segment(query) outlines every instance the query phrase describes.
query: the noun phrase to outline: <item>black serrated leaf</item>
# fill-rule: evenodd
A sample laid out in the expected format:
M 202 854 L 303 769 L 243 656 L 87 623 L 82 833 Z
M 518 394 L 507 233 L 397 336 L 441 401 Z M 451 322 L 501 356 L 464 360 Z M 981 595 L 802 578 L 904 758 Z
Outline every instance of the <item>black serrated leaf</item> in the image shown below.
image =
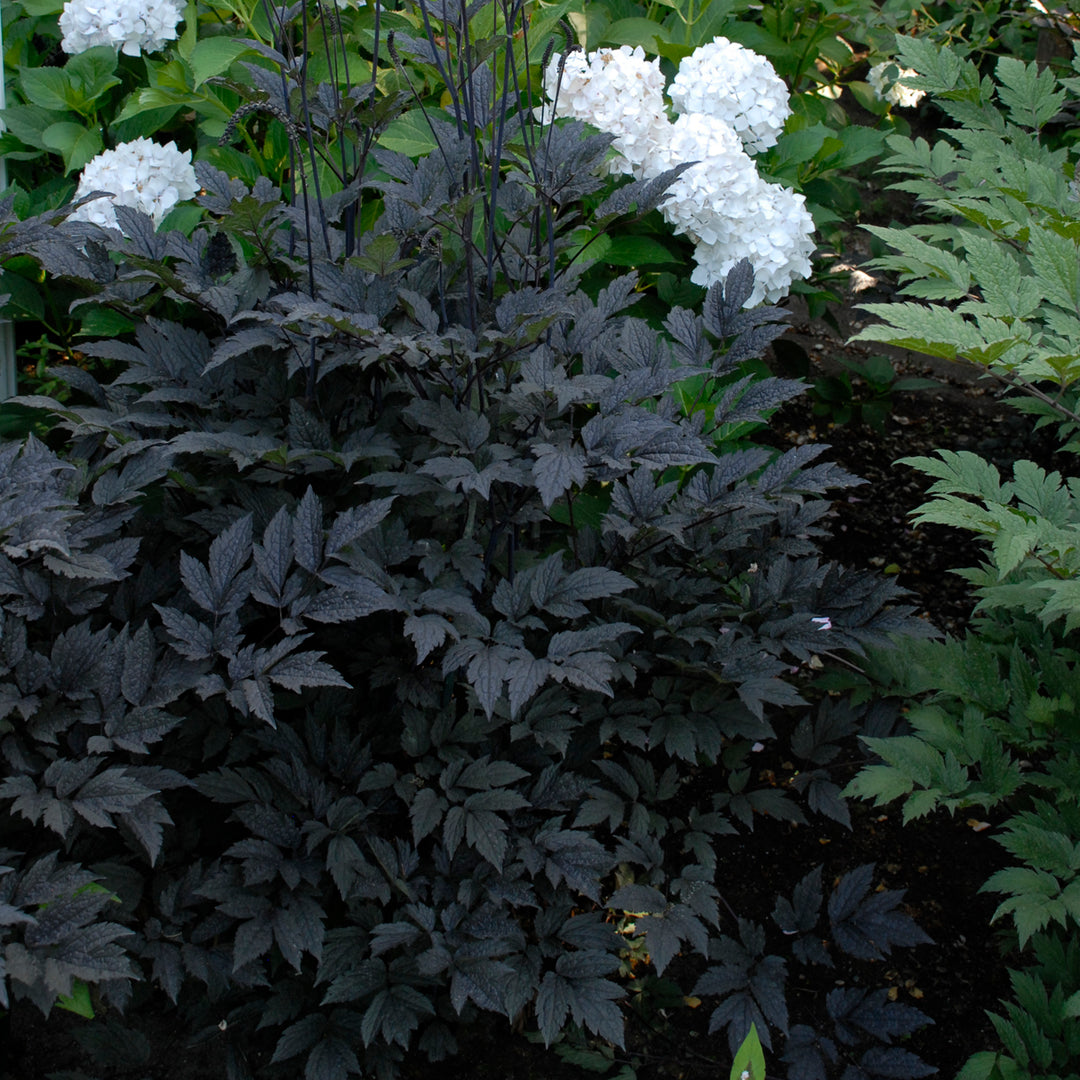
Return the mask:
M 837 945 L 853 956 L 862 959 L 882 959 L 896 945 L 910 946 L 932 942 L 908 915 L 896 910 L 905 894 L 895 889 L 871 894 L 875 864 L 865 864 L 842 877 L 828 902 L 828 911 L 834 939 Z

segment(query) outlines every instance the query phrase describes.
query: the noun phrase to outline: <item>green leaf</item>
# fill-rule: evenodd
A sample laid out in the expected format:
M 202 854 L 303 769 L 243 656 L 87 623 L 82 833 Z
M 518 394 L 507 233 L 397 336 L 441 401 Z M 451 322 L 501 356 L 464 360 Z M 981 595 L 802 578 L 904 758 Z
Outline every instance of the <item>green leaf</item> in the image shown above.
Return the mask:
M 174 112 L 181 108 L 194 110 L 198 115 L 222 122 L 229 121 L 233 111 L 215 96 L 204 91 L 202 95 L 194 98 L 189 88 L 148 87 L 133 94 L 127 99 L 116 122 L 127 121 L 147 111 L 170 109 Z M 209 124 L 203 124 L 204 130 L 209 128 Z
M 193 76 L 195 90 L 210 78 L 224 73 L 241 56 L 252 51 L 244 41 L 233 37 L 220 36 L 199 40 L 188 58 Z
M 0 121 L 9 134 L 4 137 L 14 136 L 23 144 L 43 150 L 48 149 L 41 139 L 42 133 L 46 128 L 64 118 L 66 114 L 32 105 L 17 105 L 0 110 Z
M 330 57 L 322 49 L 315 55 L 309 55 L 305 73 L 312 85 L 331 83 L 358 85 L 371 79 L 371 61 L 354 49 L 350 49 L 343 55 L 339 46 Z
M 390 123 L 378 139 L 379 145 L 412 158 L 422 157 L 437 149 L 437 141 L 425 116 L 419 109 L 404 114 Z
M 99 131 L 91 130 L 80 124 L 73 122 L 59 122 L 51 125 L 42 132 L 42 141 L 47 147 L 60 153 L 64 159 L 65 174 L 82 169 L 90 160 L 102 151 L 103 145 Z
M 911 792 L 914 785 L 913 780 L 898 769 L 883 765 L 875 765 L 863 768 L 841 793 L 842 797 L 855 797 L 865 799 L 874 799 L 876 806 L 881 806 Z
M 630 235 L 609 236 L 605 234 L 586 250 L 589 255 L 613 266 L 637 267 L 648 265 L 657 265 L 684 264 L 682 256 L 671 251 L 666 245 L 651 237 Z
M 193 201 L 176 204 L 163 219 L 157 230 L 163 234 L 172 231 L 178 231 L 189 237 L 203 220 L 204 216 L 203 208 Z
M 662 42 L 657 39 L 656 46 L 656 51 L 661 58 L 668 60 L 677 66 L 684 59 L 695 51 L 689 46 L 675 42 L 669 43 Z
M 938 458 L 912 457 L 899 459 L 897 464 L 911 466 L 938 480 L 928 489 L 931 494 L 947 493 L 951 494 L 958 493 L 977 497 L 989 503 L 1007 503 L 1011 496 L 1011 484 L 1002 485 L 1000 474 L 995 466 L 971 451 L 959 451 L 937 450 Z
M 829 168 L 848 169 L 880 155 L 884 147 L 885 134 L 872 128 L 853 124 L 839 131 L 841 146 L 828 160 Z
M 944 308 L 906 302 L 894 304 L 866 304 L 861 309 L 885 321 L 868 326 L 854 336 L 851 340 L 869 340 L 883 342 L 951 360 L 961 356 L 969 356 L 985 346 L 986 341 L 975 326 L 958 313 Z
M 879 98 L 872 87 L 868 83 L 860 81 L 854 81 L 847 84 L 847 88 L 852 94 L 861 108 L 877 116 L 884 116 L 888 111 L 889 103 Z
M 0 276 L 0 295 L 5 294 L 9 297 L 4 308 L 9 311 L 16 311 L 41 321 L 45 316 L 45 305 L 41 287 L 38 283 L 11 271 L 1 271 Z
M 101 307 L 83 306 L 78 309 L 77 314 L 80 320 L 80 335 L 91 336 L 95 338 L 117 337 L 134 329 L 134 324 L 130 319 L 111 309 Z
M 1041 70 L 1036 63 L 1027 64 L 1016 58 L 1005 56 L 999 59 L 994 73 L 1000 83 L 998 97 L 1010 111 L 1012 122 L 1031 128 L 1040 128 L 1058 113 L 1066 97 L 1065 90 L 1055 91 L 1056 79 L 1051 69 Z
M 919 286 L 927 278 L 935 279 L 932 284 L 939 286 L 932 294 L 935 299 L 958 299 L 970 292 L 971 274 L 959 258 L 940 247 L 926 242 L 915 235 L 913 231 L 867 226 L 867 230 L 885 240 L 898 251 L 898 255 L 885 257 L 875 260 L 874 265 L 884 269 L 901 271 L 903 282 L 915 277 Z M 925 289 L 916 289 L 908 285 L 904 292 L 928 295 Z
M 1021 947 L 1025 946 L 1032 935 L 1042 930 L 1051 920 L 1066 925 L 1067 909 L 1060 899 L 1060 884 L 1056 877 L 1044 871 L 1023 867 L 1010 867 L 992 875 L 979 891 L 993 891 L 1014 894 L 999 905 L 992 918 L 994 922 L 1004 915 L 1012 913 L 1018 931 Z
M 88 984 L 81 979 L 75 978 L 72 981 L 71 995 L 61 995 L 56 1002 L 58 1007 L 90 1020 L 95 1019 L 95 1014 Z
M 179 103 L 167 106 L 143 110 L 125 120 L 118 120 L 111 126 L 111 132 L 116 141 L 132 141 L 141 137 L 150 138 L 167 125 L 182 107 Z
M 961 1072 L 957 1075 L 956 1080 L 993 1080 L 998 1077 L 1002 1080 L 1019 1080 L 1016 1064 L 1012 1059 L 1003 1058 L 1001 1054 L 990 1051 L 984 1051 L 972 1055 L 965 1064 Z
M 24 68 L 19 72 L 24 97 L 39 107 L 52 110 L 65 111 L 74 108 L 73 101 L 82 102 L 82 95 L 76 91 L 72 78 L 63 70 L 56 68 Z
M 63 11 L 65 0 L 19 0 L 19 5 L 27 15 L 34 17 L 53 15 Z
M 979 73 L 974 64 L 965 60 L 951 49 L 945 49 L 929 38 L 898 36 L 896 40 L 898 60 L 901 65 L 918 71 L 927 82 L 926 89 L 932 92 L 950 91 L 959 86 L 979 83 Z
M 730 1080 L 765 1080 L 766 1074 L 766 1066 L 763 1049 L 755 1024 L 752 1022 L 749 1030 L 735 1055 L 730 1072 Z
M 198 29 L 198 0 L 189 0 L 184 9 L 183 19 L 184 25 L 184 31 L 177 43 L 177 52 L 183 59 L 188 60 L 196 45 Z
M 1041 289 L 1048 300 L 1070 312 L 1080 312 L 1080 261 L 1077 244 L 1047 229 L 1033 226 L 1030 233 L 1030 258 Z
M 651 19 L 640 17 L 631 17 L 618 20 L 610 25 L 604 33 L 603 42 L 617 46 L 627 45 L 633 47 L 641 47 L 648 53 L 656 55 L 658 51 L 658 43 L 670 43 L 672 39 L 669 31 L 659 23 Z
M 114 74 L 117 66 L 118 58 L 117 52 L 110 46 L 97 46 L 70 58 L 64 69 L 67 75 L 77 82 L 88 102 L 93 102 L 111 87 L 119 85 L 121 80 Z
M 1026 273 L 1013 253 L 1006 245 L 981 235 L 971 235 L 964 240 L 967 251 L 967 262 L 973 276 L 978 283 L 989 314 L 997 318 L 1025 319 L 1035 311 L 1043 299 L 1043 294 L 1038 282 Z
M 770 165 L 774 162 L 780 165 L 790 162 L 799 165 L 813 160 L 822 148 L 826 139 L 832 137 L 833 132 L 822 123 L 799 129 L 785 132 L 779 137 L 776 147 L 770 152 L 769 159 Z
M 1025 560 L 1038 544 L 1040 530 L 1037 522 L 1027 521 L 1017 515 L 1010 515 L 1005 527 L 994 537 L 992 550 L 999 577 L 1002 580 Z
M 607 1054 L 601 1051 L 571 1045 L 565 1042 L 559 1042 L 554 1047 L 556 1055 L 563 1061 L 580 1069 L 599 1074 L 603 1074 L 609 1072 L 613 1064 L 610 1047 Z

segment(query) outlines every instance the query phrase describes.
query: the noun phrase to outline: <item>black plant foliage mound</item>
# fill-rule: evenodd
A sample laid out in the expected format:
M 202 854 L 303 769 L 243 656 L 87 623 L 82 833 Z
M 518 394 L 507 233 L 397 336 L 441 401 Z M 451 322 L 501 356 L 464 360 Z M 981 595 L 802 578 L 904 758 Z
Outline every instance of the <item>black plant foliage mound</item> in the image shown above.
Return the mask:
M 228 1076 L 252 1076 L 243 1048 L 265 1028 L 278 1040 L 262 1076 L 393 1076 L 408 1052 L 439 1059 L 455 1051 L 455 1030 L 485 1009 L 539 1030 L 549 1043 L 571 1026 L 621 1044 L 626 911 L 658 973 L 679 953 L 702 955 L 697 992 L 718 999 L 712 1023 L 737 1045 L 753 1021 L 796 1077 L 923 1076 L 929 1069 L 888 1042 L 926 1019 L 876 993 L 850 988 L 829 996 L 826 1036 L 788 1019 L 785 958 L 764 954 L 763 911 L 720 915 L 716 850 L 757 811 L 802 820 L 792 796 L 748 783 L 751 744 L 772 739 L 778 709 L 801 702 L 791 672 L 813 656 L 923 631 L 885 579 L 819 561 L 825 490 L 856 482 L 806 446 L 781 455 L 754 445 L 745 432 L 801 387 L 746 367 L 781 328 L 777 309 L 742 310 L 753 281 L 748 264 L 710 291 L 701 314 L 674 308 L 658 330 L 628 312 L 636 297 L 632 274 L 589 296 L 579 288 L 579 231 L 652 209 L 673 176 L 624 185 L 604 199 L 599 175 L 609 140 L 571 124 L 540 128 L 496 91 L 497 61 L 471 60 L 455 125 L 432 120 L 440 150 L 417 162 L 369 147 L 392 110 L 374 96 L 263 79 L 273 108 L 293 114 L 304 89 L 311 140 L 348 140 L 356 167 L 336 195 L 248 186 L 202 165 L 204 224 L 191 236 L 155 233 L 148 218 L 119 209 L 122 234 L 45 218 L 3 224 L 2 254 L 24 253 L 137 324 L 132 335 L 87 346 L 95 369 L 60 368 L 72 400 L 21 399 L 49 418 L 42 435 L 0 450 L 0 661 L 3 665 L 0 939 L 9 989 L 44 1009 L 89 983 L 99 1007 L 134 1008 L 164 994 L 192 1029 L 227 1017 Z M 773 913 L 800 964 L 828 963 L 820 937 L 859 957 L 926 940 L 863 868 L 827 899 L 813 874 Z M 858 720 L 826 705 L 795 730 L 809 805 L 844 821 L 847 811 L 825 765 Z M 705 769 L 725 783 L 688 804 L 685 782 Z M 463 49 L 462 27 L 439 25 Z

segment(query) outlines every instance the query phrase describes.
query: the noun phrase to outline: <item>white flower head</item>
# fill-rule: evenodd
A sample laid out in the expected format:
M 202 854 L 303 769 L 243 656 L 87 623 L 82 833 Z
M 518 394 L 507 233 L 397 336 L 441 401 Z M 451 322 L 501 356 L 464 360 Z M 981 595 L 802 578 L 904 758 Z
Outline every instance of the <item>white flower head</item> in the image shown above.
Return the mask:
M 675 166 L 692 163 L 668 189 L 660 209 L 667 222 L 696 243 L 694 283 L 709 285 L 724 278 L 741 259 L 749 258 L 755 270 L 755 288 L 746 306 L 782 298 L 794 279 L 809 276 L 813 223 L 802 196 L 763 181 L 750 154 L 775 144 L 790 110 L 787 89 L 766 59 L 720 37 L 685 59 L 669 93 L 679 115 L 673 124 L 668 120 L 664 102 L 664 78 L 657 60 L 647 61 L 643 49 L 626 47 L 553 57 L 544 74 L 544 88 L 548 103 L 538 114 L 542 120 L 573 116 L 615 136 L 613 146 L 619 155 L 608 169 L 650 179 Z
M 831 619 L 826 616 L 821 617 L 812 617 L 810 621 L 816 625 L 816 629 L 820 631 L 828 631 L 832 629 Z
M 666 141 L 669 125 L 663 97 L 665 82 L 658 60 L 647 61 L 642 47 L 623 46 L 618 49 L 601 49 L 587 55 L 580 51 L 569 53 L 564 60 L 558 55 L 553 56 L 544 74 L 544 91 L 550 104 L 543 109 L 541 118 L 546 122 L 559 117 L 568 117 L 589 123 L 603 131 L 616 136 L 613 147 L 621 156 L 610 164 L 610 171 L 640 174 L 644 165 Z
M 648 177 L 685 162 L 697 162 L 679 176 L 669 189 L 660 209 L 666 220 L 693 240 L 711 243 L 724 243 L 741 229 L 741 223 L 761 184 L 754 162 L 746 153 L 740 140 L 730 126 L 715 117 L 697 113 L 680 116 L 671 127 L 669 140 L 650 160 L 645 171 Z
M 813 220 L 805 206 L 805 197 L 779 185 L 767 183 L 759 178 L 753 197 L 746 199 L 742 212 L 722 240 L 711 242 L 709 237 L 699 237 L 694 256 L 697 265 L 691 276 L 693 283 L 707 286 L 724 279 L 737 262 L 748 257 L 754 269 L 754 289 L 744 306 L 751 307 L 764 301 L 774 303 L 787 294 L 793 281 L 807 278 L 812 270 L 810 257 L 815 249 Z
M 115 205 L 132 207 L 152 217 L 156 227 L 177 203 L 194 197 L 199 189 L 189 151 L 180 152 L 173 141 L 162 146 L 147 138 L 141 137 L 95 156 L 85 167 L 80 177 L 76 199 L 99 190 L 110 193 L 82 205 L 70 216 L 70 220 L 86 221 L 106 227 L 118 228 Z
M 925 91 L 904 86 L 899 83 L 900 79 L 918 77 L 918 72 L 912 69 L 900 68 L 894 61 L 886 61 L 872 66 L 867 75 L 867 81 L 877 98 L 896 106 L 908 108 L 917 106 L 925 95 Z
M 141 52 L 155 52 L 177 38 L 177 25 L 181 19 L 181 7 L 177 0 L 67 0 L 58 22 L 63 35 L 61 46 L 66 53 L 78 54 L 96 46 L 106 45 L 120 49 L 125 55 L 139 56 Z
M 774 146 L 791 111 L 788 89 L 767 59 L 742 46 L 723 37 L 716 37 L 712 42 L 699 47 L 689 56 L 683 59 L 668 92 L 676 112 L 682 114 L 702 113 L 724 121 L 736 131 L 748 152 L 753 154 Z

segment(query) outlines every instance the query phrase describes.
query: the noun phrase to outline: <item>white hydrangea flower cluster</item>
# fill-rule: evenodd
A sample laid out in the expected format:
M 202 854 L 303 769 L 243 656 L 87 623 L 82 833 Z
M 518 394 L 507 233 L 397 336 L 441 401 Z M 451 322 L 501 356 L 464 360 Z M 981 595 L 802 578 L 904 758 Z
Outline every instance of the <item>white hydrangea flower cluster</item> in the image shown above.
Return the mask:
M 904 86 L 899 83 L 898 79 L 917 77 L 919 72 L 908 68 L 900 68 L 894 61 L 886 61 L 872 66 L 867 75 L 867 81 L 877 98 L 899 107 L 907 108 L 916 107 L 925 95 L 925 91 Z
M 67 54 L 78 54 L 97 46 L 106 45 L 119 49 L 127 56 L 139 56 L 141 52 L 156 52 L 177 38 L 177 26 L 181 19 L 181 6 L 178 0 L 67 0 L 58 22 L 63 35 L 61 46 Z
M 180 152 L 173 141 L 161 146 L 144 136 L 97 155 L 85 167 L 81 175 L 75 197 L 80 198 L 96 191 L 109 192 L 108 196 L 99 197 L 76 209 L 69 220 L 86 221 L 108 228 L 118 228 L 115 206 L 131 207 L 151 216 L 156 227 L 177 203 L 193 198 L 199 190 L 190 151 Z
M 668 190 L 667 198 L 662 208 L 666 220 L 696 241 L 711 244 L 727 244 L 742 230 L 741 222 L 749 205 L 757 199 L 762 183 L 752 159 L 746 154 L 736 133 L 720 119 L 705 114 L 689 113 L 680 116 L 672 126 L 669 144 L 649 164 L 645 174 L 650 177 L 683 162 L 692 161 L 697 163 L 683 173 Z
M 779 77 L 768 60 L 741 45 L 717 36 L 712 42 L 698 48 L 682 61 L 668 91 L 674 110 L 681 114 L 704 114 L 723 120 L 739 135 L 748 153 L 755 154 L 774 146 L 791 111 L 787 86 Z
M 816 246 L 813 240 L 814 222 L 805 205 L 805 197 L 779 185 L 761 182 L 759 186 L 756 201 L 747 207 L 738 232 L 725 244 L 697 243 L 694 255 L 697 266 L 690 277 L 694 283 L 705 286 L 724 279 L 738 261 L 748 257 L 755 270 L 754 290 L 746 306 L 753 306 L 763 301 L 774 302 L 787 294 L 793 281 L 807 278 L 812 270 L 810 258 Z
M 664 100 L 665 81 L 657 59 L 649 63 L 641 47 L 622 46 L 618 49 L 602 49 L 587 55 L 580 51 L 569 53 L 564 64 L 559 56 L 553 56 L 545 73 L 545 88 L 548 98 L 557 104 L 556 111 L 542 110 L 541 120 L 547 122 L 555 116 L 578 119 L 616 136 L 613 147 L 621 155 L 609 163 L 610 172 L 639 174 L 642 167 L 666 143 L 669 125 Z
M 678 117 L 672 124 L 664 105 L 664 80 L 657 61 L 648 62 L 641 47 L 570 53 L 565 62 L 554 56 L 545 73 L 545 93 L 550 103 L 540 112 L 544 120 L 571 116 L 616 136 L 613 146 L 619 153 L 610 169 L 648 179 L 683 162 L 695 162 L 672 186 L 660 209 L 666 220 L 696 243 L 693 282 L 707 286 L 723 278 L 741 258 L 750 258 L 755 270 L 755 289 L 746 306 L 783 298 L 794 280 L 810 275 L 814 225 L 802 196 L 762 179 L 750 154 L 775 144 L 790 110 L 786 88 L 766 59 L 719 37 L 684 59 L 668 92 Z

